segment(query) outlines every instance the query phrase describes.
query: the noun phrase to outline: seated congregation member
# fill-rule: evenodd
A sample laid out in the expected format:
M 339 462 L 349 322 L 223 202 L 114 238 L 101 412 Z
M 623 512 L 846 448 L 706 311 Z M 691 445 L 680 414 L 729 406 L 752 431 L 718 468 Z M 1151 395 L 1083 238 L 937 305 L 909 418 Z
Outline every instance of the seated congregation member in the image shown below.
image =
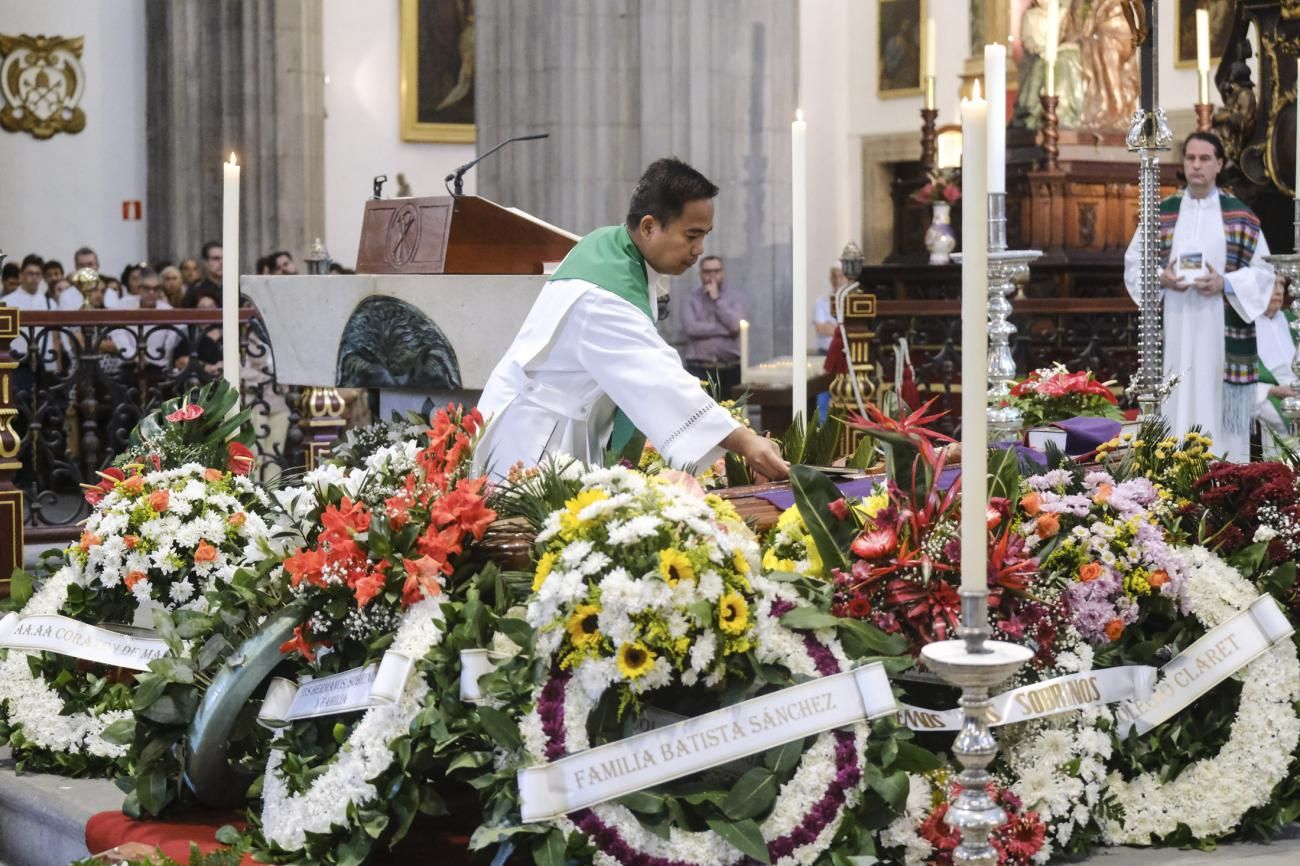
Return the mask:
M 121 344 L 121 355 L 124 360 L 135 360 L 143 373 L 157 375 L 174 367 L 179 356 L 188 354 L 188 342 L 182 335 L 183 329 L 158 326 L 147 326 L 144 331 L 145 337 L 142 351 L 134 329 L 112 331 L 113 337 Z M 143 269 L 140 274 L 139 282 L 140 294 L 140 309 L 172 309 L 172 305 L 164 298 L 159 275 L 150 269 Z
M 20 268 L 17 262 L 6 262 L 0 275 L 0 298 L 18 290 L 20 282 Z
M 160 270 L 159 274 L 162 290 L 162 296 L 173 309 L 182 306 L 185 294 L 185 287 L 180 270 L 175 265 L 168 265 Z
M 1265 459 L 1276 459 L 1279 453 L 1275 438 L 1288 436 L 1286 419 L 1281 413 L 1283 399 L 1300 395 L 1296 379 L 1291 367 L 1295 354 L 1295 345 L 1290 324 L 1294 316 L 1289 309 L 1284 308 L 1285 292 L 1285 278 L 1278 274 L 1275 281 L 1273 293 L 1265 313 L 1255 320 L 1257 346 L 1259 357 L 1257 396 L 1255 416 L 1261 423 L 1261 443 Z
M 517 463 L 533 466 L 547 456 L 564 454 L 598 464 L 607 450 L 622 451 L 639 431 L 675 466 L 707 466 L 725 449 L 743 455 L 757 472 L 769 478 L 786 478 L 787 470 L 776 444 L 741 426 L 707 394 L 655 328 L 659 275 L 681 275 L 702 256 L 704 238 L 711 232 L 717 187 L 692 167 L 672 157 L 651 163 L 636 186 L 625 222 L 592 231 L 572 249 L 542 290 L 509 350 L 493 371 L 478 404 L 488 424 L 475 458 L 491 475 L 502 477 Z

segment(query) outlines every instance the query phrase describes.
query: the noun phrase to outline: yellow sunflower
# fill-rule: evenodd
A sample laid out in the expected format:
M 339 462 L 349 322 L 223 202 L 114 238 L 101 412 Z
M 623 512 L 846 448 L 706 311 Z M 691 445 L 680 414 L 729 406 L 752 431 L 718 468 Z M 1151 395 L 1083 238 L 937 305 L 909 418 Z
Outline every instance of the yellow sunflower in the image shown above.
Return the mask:
M 578 649 L 585 649 L 597 645 L 602 638 L 598 628 L 599 605 L 578 605 L 566 623 L 566 628 L 573 646 Z
M 531 591 L 538 592 L 551 572 L 558 557 L 555 552 L 549 551 L 541 556 L 538 562 Z
M 750 572 L 750 565 L 748 560 L 740 550 L 735 550 L 733 553 L 733 563 L 737 572 L 743 575 Z
M 694 568 L 686 554 L 678 548 L 673 547 L 660 551 L 659 571 L 668 584 L 675 587 L 682 580 L 694 580 L 696 576 Z
M 648 672 L 652 666 L 655 656 L 654 652 L 639 642 L 623 643 L 618 652 L 617 663 L 620 673 L 629 679 L 636 679 Z
M 598 489 L 583 490 L 576 496 L 565 503 L 565 512 L 561 517 L 561 535 L 567 539 L 572 538 L 584 523 L 578 516 L 586 507 L 596 502 L 608 499 L 608 495 L 604 490 Z
M 749 610 L 747 602 L 739 593 L 732 592 L 724 595 L 719 602 L 719 622 L 721 630 L 728 635 L 739 635 L 745 632 L 749 623 Z

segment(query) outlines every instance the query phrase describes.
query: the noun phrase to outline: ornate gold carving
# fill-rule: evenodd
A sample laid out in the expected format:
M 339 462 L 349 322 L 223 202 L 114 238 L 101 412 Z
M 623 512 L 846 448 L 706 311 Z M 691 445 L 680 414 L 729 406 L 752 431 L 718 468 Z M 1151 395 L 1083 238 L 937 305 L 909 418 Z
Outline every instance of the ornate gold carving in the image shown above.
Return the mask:
M 79 105 L 85 86 L 85 74 L 80 59 L 85 37 L 71 38 L 21 35 L 17 36 L 0 35 L 0 93 L 7 104 L 0 112 L 0 126 L 11 132 L 28 132 L 38 139 L 47 139 L 60 132 L 75 134 L 84 129 L 86 117 Z

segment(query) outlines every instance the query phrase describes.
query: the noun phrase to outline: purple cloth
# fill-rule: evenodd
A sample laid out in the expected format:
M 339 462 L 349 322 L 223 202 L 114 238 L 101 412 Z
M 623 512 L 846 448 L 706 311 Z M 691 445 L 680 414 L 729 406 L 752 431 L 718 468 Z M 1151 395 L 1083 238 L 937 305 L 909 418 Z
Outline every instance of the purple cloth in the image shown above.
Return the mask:
M 1119 435 L 1122 428 L 1121 422 L 1112 419 L 1100 417 L 1076 417 L 1056 422 L 1055 426 L 1067 431 L 1067 436 L 1065 452 L 1071 456 L 1090 452 Z
M 846 498 L 856 498 L 869 496 L 877 482 L 884 480 L 885 474 L 881 474 L 835 483 Z M 791 488 L 768 490 L 757 494 L 757 498 L 762 498 L 783 511 L 794 505 L 794 494 Z M 952 467 L 942 471 L 939 480 L 940 489 L 945 490 L 951 486 L 960 473 L 960 468 Z
M 1041 452 L 1017 442 L 999 442 L 990 446 L 995 449 L 1003 449 L 1010 448 L 1014 450 L 1022 462 L 1028 461 L 1038 466 L 1046 467 L 1046 456 Z
M 701 285 L 692 289 L 687 299 L 684 316 L 684 325 L 688 340 L 685 356 L 685 361 L 709 364 L 737 362 L 740 356 L 739 340 L 740 322 L 745 316 L 743 292 L 729 287 L 725 281 L 721 284 L 718 299 L 711 298 Z

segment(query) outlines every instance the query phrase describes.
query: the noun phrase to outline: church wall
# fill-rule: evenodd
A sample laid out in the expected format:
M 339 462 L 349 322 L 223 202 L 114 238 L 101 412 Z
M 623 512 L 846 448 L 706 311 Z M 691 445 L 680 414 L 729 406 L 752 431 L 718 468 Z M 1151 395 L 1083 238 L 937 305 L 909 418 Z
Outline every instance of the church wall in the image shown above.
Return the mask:
M 399 94 L 400 30 L 400 3 L 396 0 L 360 3 L 355 0 L 323 0 L 323 47 L 325 75 L 325 169 L 326 245 L 334 259 L 349 267 L 355 265 L 364 203 L 370 195 L 372 177 L 386 173 L 385 197 L 397 195 L 397 173 L 404 174 L 414 196 L 446 195 L 442 178 L 475 156 L 475 145 L 408 142 L 401 140 Z M 475 192 L 476 171 L 465 176 L 465 192 Z
M 126 263 L 146 257 L 146 221 L 166 215 L 145 213 L 140 221 L 122 219 L 122 202 L 146 199 L 145 32 L 142 0 L 89 3 L 76 0 L 0 0 L 0 32 L 10 35 L 84 36 L 85 92 L 80 104 L 87 118 L 84 130 L 74 136 L 62 133 L 41 141 L 28 134 L 0 130 L 0 246 L 14 261 L 31 252 L 58 259 L 70 270 L 74 251 L 84 244 L 97 249 L 103 269 L 118 273 Z

